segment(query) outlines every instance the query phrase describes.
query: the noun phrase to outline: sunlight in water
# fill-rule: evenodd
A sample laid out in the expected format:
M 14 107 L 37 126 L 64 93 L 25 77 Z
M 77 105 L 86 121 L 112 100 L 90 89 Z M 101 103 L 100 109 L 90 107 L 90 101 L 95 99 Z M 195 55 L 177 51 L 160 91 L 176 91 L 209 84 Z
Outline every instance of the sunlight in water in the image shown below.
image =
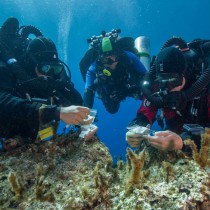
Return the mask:
M 58 21 L 59 22 L 58 25 L 58 49 L 61 54 L 65 63 L 66 62 L 68 61 L 68 55 L 67 50 L 68 46 L 69 36 L 71 28 L 72 15 L 70 6 L 65 4 L 61 4 L 59 9 L 60 17 Z

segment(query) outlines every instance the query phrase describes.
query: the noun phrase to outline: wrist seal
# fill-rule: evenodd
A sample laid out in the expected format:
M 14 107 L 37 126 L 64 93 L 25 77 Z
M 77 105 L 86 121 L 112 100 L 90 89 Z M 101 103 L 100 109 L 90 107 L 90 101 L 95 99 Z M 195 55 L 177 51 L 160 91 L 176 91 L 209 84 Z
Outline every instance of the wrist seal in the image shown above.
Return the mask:
M 42 105 L 39 109 L 39 120 L 41 125 L 43 125 L 49 123 L 53 121 L 59 121 L 60 119 L 60 107 L 58 107 L 55 105 Z

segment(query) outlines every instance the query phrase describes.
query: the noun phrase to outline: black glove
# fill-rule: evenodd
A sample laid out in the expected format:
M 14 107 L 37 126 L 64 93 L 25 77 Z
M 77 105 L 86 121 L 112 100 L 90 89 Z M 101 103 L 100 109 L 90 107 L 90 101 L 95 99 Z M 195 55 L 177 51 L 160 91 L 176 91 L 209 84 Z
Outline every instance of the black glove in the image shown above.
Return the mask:
M 95 94 L 93 90 L 88 88 L 86 90 L 85 88 L 84 97 L 83 101 L 84 99 L 83 106 L 85 106 L 91 108 L 93 107 L 94 99 L 94 94 Z
M 39 120 L 41 125 L 44 125 L 51 122 L 55 120 L 55 121 L 59 121 L 60 119 L 60 108 L 54 105 L 53 106 L 49 105 L 42 105 L 39 109 Z
M 114 90 L 116 91 L 112 91 L 110 95 L 110 99 L 115 102 L 119 102 L 125 99 L 125 97 L 122 91 L 118 91 Z
M 186 98 L 182 92 L 178 91 L 173 91 L 175 92 L 170 92 L 166 95 L 164 97 L 164 107 L 168 107 L 173 109 L 175 110 L 179 110 L 179 111 L 185 108 L 187 104 L 187 102 Z
M 163 96 L 162 96 L 158 94 L 153 94 L 149 96 L 145 99 L 148 100 L 151 104 L 151 105 L 156 107 L 157 108 L 163 108 L 164 106 L 164 100 Z
M 127 91 L 125 91 L 127 96 L 132 97 L 136 100 L 141 99 L 142 99 L 142 96 L 141 89 L 136 86 L 134 86 L 132 87 L 125 90 Z

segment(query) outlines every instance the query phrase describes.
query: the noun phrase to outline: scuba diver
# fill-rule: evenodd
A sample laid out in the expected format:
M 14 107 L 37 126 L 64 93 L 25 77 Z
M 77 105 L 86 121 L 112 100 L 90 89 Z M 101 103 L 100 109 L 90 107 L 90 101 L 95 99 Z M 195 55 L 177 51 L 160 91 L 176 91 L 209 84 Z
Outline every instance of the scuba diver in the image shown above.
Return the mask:
M 182 109 L 183 105 L 187 103 L 187 101 L 191 101 L 203 91 L 210 82 L 210 40 L 196 39 L 189 43 L 188 43 L 179 37 L 172 37 L 171 39 L 167 40 L 163 46 L 162 46 L 161 50 L 165 48 L 170 46 L 174 46 L 180 49 L 184 56 L 186 60 L 186 73 L 192 80 L 194 82 L 190 88 L 185 88 L 185 90 L 181 91 L 175 95 L 171 96 L 177 98 L 176 103 L 176 110 Z M 162 96 L 157 94 L 153 94 L 151 90 L 155 82 L 156 76 L 156 62 L 155 59 L 152 65 L 149 72 L 146 76 L 143 83 L 142 88 L 143 95 L 154 105 L 160 108 L 165 106 L 164 102 L 168 107 L 166 97 L 163 98 Z M 171 87 L 172 83 L 170 81 L 170 84 L 168 83 Z M 168 99 L 170 98 L 168 95 Z M 170 93 L 167 94 L 170 95 Z
M 143 43 L 140 37 L 138 39 L 138 50 L 137 47 L 135 45 L 135 40 L 131 37 L 120 37 L 119 34 L 122 31 L 119 29 L 114 29 L 109 32 L 102 31 L 101 34 L 102 35 L 95 35 L 90 38 L 87 39 L 87 43 L 90 43 L 89 48 L 81 60 L 79 64 L 81 74 L 84 82 L 86 81 L 86 74 L 91 64 L 96 60 L 99 55 L 99 48 L 101 44 L 101 40 L 105 37 L 110 37 L 115 43 L 117 48 L 122 51 L 129 51 L 135 54 L 139 57 L 141 56 L 140 53 L 141 50 L 142 52 L 142 47 L 139 45 Z M 147 53 L 144 53 L 144 57 L 146 54 Z M 148 44 L 148 41 L 145 43 Z M 145 46 L 144 49 L 145 51 Z
M 204 131 L 204 127 L 208 127 L 210 124 L 210 88 L 208 78 L 204 78 L 204 84 L 199 83 L 203 76 L 209 74 L 204 70 L 209 71 L 209 52 L 208 47 L 210 42 L 205 42 L 205 45 L 200 39 L 198 44 L 197 41 L 189 46 L 197 46 L 197 50 L 186 48 L 188 46 L 185 45 L 178 48 L 175 46 L 165 46 L 159 53 L 148 75 L 147 74 L 143 89 L 145 95 L 143 101 L 138 111 L 137 116 L 128 127 L 129 130 L 126 135 L 128 143 L 131 147 L 139 147 L 142 142 L 142 138 L 132 133 L 132 128 L 138 125 L 143 126 L 152 125 L 156 119 L 156 116 L 159 109 L 159 113 L 157 120 L 159 124 L 165 131 L 156 132 L 153 136 L 144 136 L 152 146 L 164 151 L 172 150 L 187 149 L 183 147 L 183 140 L 188 138 L 193 139 L 200 149 L 200 134 Z M 184 100 L 181 96 L 184 92 L 188 97 L 196 95 L 194 99 L 189 98 Z M 200 88 L 197 93 L 193 90 L 195 86 Z M 198 55 L 199 51 L 204 57 Z
M 19 27 L 19 23 L 17 19 L 13 17 L 7 19 L 0 29 L 0 137 L 7 139 L 3 143 L 3 149 L 9 149 L 11 139 L 13 147 L 22 144 L 34 142 L 37 138 L 41 138 L 39 132 L 47 128 L 51 128 L 54 122 L 61 120 L 68 125 L 70 124 L 81 125 L 90 123 L 88 120 L 84 121 L 90 112 L 89 108 L 82 106 L 83 102 L 81 95 L 75 88 L 71 80 L 71 74 L 67 65 L 59 59 L 56 47 L 52 40 L 43 36 L 40 30 L 32 26 L 27 26 Z M 21 137 L 20 142 L 15 142 L 16 137 Z M 36 35 L 34 39 L 29 38 L 30 34 Z
M 90 66 L 86 74 L 86 79 L 84 97 L 84 106 L 91 108 L 93 107 L 95 93 L 97 93 L 99 98 L 102 100 L 103 104 L 108 112 L 112 114 L 116 113 L 119 109 L 120 105 L 120 102 L 126 99 L 126 97 L 132 97 L 136 99 L 140 99 L 141 95 L 141 82 L 143 77 L 147 71 L 144 66 L 139 59 L 134 53 L 125 50 L 121 47 L 122 45 L 121 39 L 117 39 L 118 35 L 118 31 L 115 29 L 114 33 L 108 33 L 108 36 L 101 36 L 101 40 L 97 40 L 97 57 Z

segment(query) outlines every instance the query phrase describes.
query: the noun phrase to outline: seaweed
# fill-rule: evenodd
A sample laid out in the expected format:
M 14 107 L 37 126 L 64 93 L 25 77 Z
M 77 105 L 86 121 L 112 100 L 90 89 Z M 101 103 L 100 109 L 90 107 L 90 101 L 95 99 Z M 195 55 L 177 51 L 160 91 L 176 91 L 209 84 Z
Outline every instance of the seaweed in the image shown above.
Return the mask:
M 205 128 L 205 133 L 203 134 L 201 134 L 201 147 L 199 153 L 197 147 L 193 140 L 189 139 L 185 140 L 184 143 L 186 145 L 190 147 L 192 151 L 193 155 L 193 159 L 203 168 L 209 166 L 210 160 L 209 161 L 208 157 L 210 142 L 210 130 L 209 128 Z
M 20 176 L 18 177 L 17 173 L 13 172 L 10 172 L 8 176 L 8 180 L 10 184 L 10 185 L 12 188 L 12 190 L 15 194 L 18 199 L 23 197 L 23 192 L 25 188 L 24 189 L 24 185 Z
M 127 192 L 129 195 L 132 191 L 133 187 L 139 185 L 140 183 L 140 181 L 143 177 L 142 169 L 143 169 L 145 158 L 146 160 L 146 154 L 145 149 L 141 152 L 139 156 L 135 154 L 132 150 L 128 148 L 127 151 L 128 155 L 127 157 L 129 160 L 128 164 L 132 164 L 127 168 L 131 168 L 129 175 L 129 178 L 126 185 L 127 191 Z

